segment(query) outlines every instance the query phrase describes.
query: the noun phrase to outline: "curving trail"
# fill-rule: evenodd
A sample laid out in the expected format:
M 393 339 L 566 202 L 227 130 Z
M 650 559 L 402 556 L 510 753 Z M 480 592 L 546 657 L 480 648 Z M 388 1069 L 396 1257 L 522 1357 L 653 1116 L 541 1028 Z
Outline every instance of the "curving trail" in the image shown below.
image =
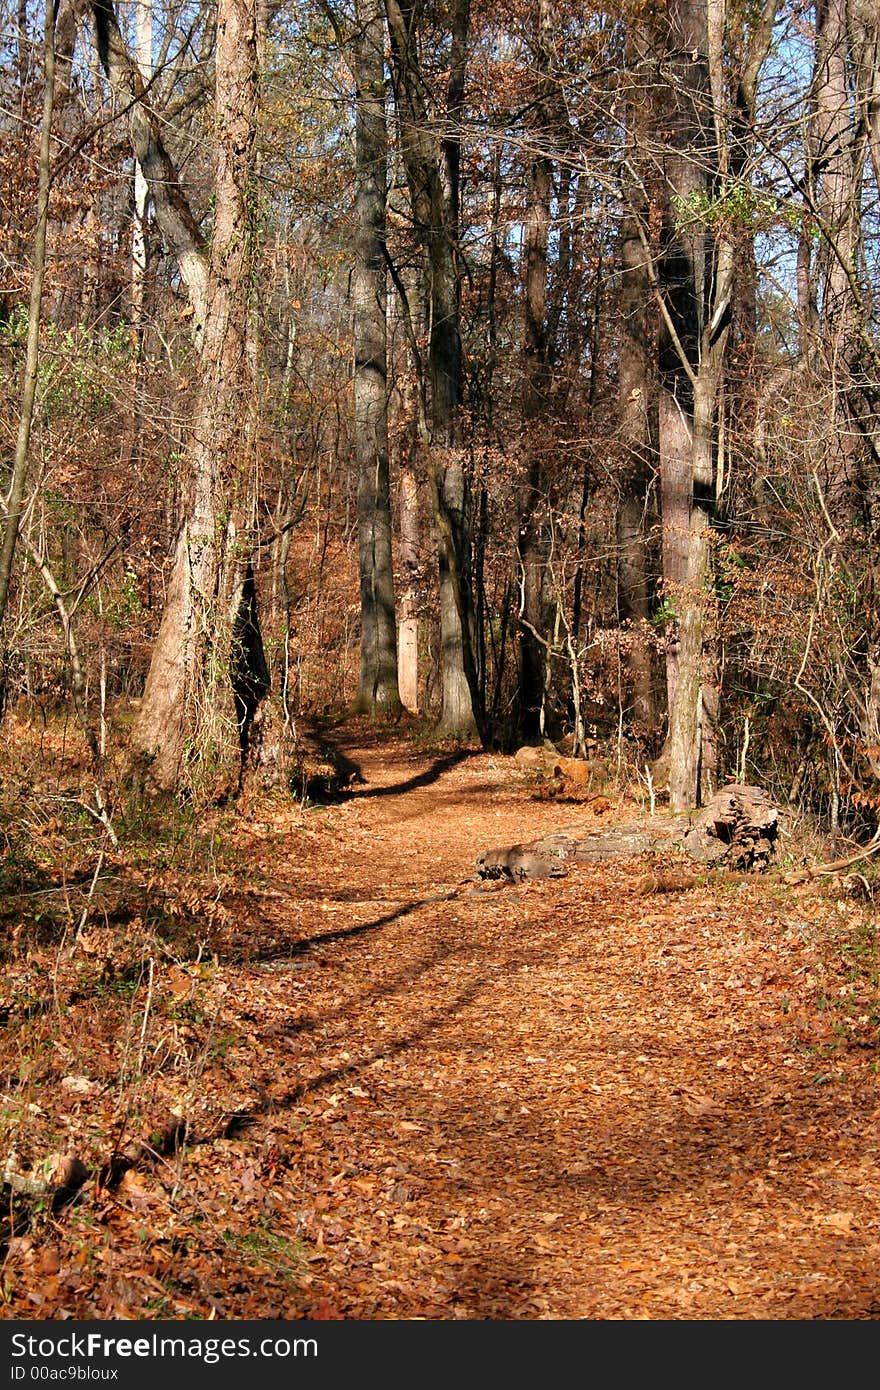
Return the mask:
M 340 746 L 364 777 L 346 803 L 327 810 L 305 849 L 301 832 L 273 852 L 275 899 L 266 899 L 264 960 L 251 964 L 249 1029 L 259 1042 L 257 1080 L 269 1100 L 258 1129 L 285 1156 L 278 1170 L 288 1229 L 305 1244 L 308 1271 L 283 1316 L 464 1319 L 861 1319 L 879 1316 L 880 1178 L 875 1050 L 830 1047 L 810 1028 L 813 900 L 759 880 L 646 897 L 638 890 L 643 861 L 576 866 L 566 878 L 436 900 L 468 879 L 479 850 L 584 823 L 584 807 L 537 802 L 511 758 L 419 755 L 400 739 L 373 739 L 354 725 L 339 732 Z
M 55 955 L 61 1009 L 19 1014 L 40 1069 L 25 1079 L 16 1032 L 5 1029 L 5 1106 L 32 1100 L 19 1129 L 22 1163 L 61 1149 L 83 1159 L 90 1178 L 70 1205 L 0 1235 L 5 1301 L 0 1317 L 171 1319 L 877 1319 L 880 1209 L 877 942 L 873 903 L 848 898 L 837 880 L 791 886 L 764 876 L 694 885 L 694 872 L 658 874 L 650 855 L 573 866 L 567 877 L 477 890 L 472 875 L 480 851 L 591 825 L 588 806 L 541 801 L 512 757 L 420 749 L 402 733 L 380 737 L 353 721 L 330 734 L 359 777 L 342 803 L 323 808 L 255 802 L 222 819 L 223 870 L 197 878 L 166 872 L 114 919 L 95 912 L 77 953 Z M 100 962 L 122 962 L 127 949 L 135 969 L 105 987 Z M 34 960 L 13 958 L 11 967 L 26 1001 Z M 630 805 L 595 818 L 596 829 L 639 813 Z M 146 909 L 160 925 L 145 938 Z

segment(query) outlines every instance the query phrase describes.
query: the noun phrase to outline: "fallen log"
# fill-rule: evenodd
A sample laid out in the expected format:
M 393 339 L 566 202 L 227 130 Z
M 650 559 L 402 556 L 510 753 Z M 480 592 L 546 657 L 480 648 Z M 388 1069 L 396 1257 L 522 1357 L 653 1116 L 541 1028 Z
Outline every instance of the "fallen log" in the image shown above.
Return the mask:
M 778 830 L 778 812 L 762 788 L 732 782 L 720 789 L 690 823 L 686 817 L 655 817 L 635 823 L 622 824 L 600 831 L 573 828 L 532 841 L 483 851 L 476 859 L 476 878 L 521 882 L 533 879 L 564 877 L 574 863 L 590 863 L 614 858 L 633 857 L 649 851 L 657 854 L 682 849 L 689 858 L 705 866 L 733 871 L 754 871 L 766 868 L 774 856 Z
M 682 818 L 659 819 L 655 822 L 619 825 L 600 832 L 579 833 L 575 828 L 568 832 L 553 833 L 530 842 L 483 851 L 476 859 L 476 876 L 481 879 L 497 879 L 518 882 L 541 878 L 566 876 L 573 863 L 590 863 L 613 858 L 629 857 L 670 844 L 687 826 Z
M 557 836 L 525 844 L 519 844 L 481 852 L 476 861 L 477 877 L 484 879 L 505 879 L 515 882 L 551 877 L 563 877 L 570 871 L 568 860 L 572 859 L 575 842 L 568 837 Z
M 27 1172 L 21 1169 L 16 1152 L 12 1150 L 0 1168 L 0 1184 L 19 1196 L 38 1199 L 50 1198 L 54 1205 L 59 1205 L 76 1194 L 88 1177 L 88 1169 L 75 1155 L 54 1153 Z

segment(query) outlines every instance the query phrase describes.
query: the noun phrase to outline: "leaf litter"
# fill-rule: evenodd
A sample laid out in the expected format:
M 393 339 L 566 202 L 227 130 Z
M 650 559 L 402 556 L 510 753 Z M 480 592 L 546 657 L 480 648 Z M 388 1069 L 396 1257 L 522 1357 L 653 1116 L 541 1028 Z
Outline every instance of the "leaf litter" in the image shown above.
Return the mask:
M 223 826 L 233 855 L 209 882 L 168 867 L 142 883 L 122 864 L 128 912 L 94 914 L 76 951 L 42 942 L 9 957 L 0 1040 L 4 1199 L 0 1315 L 14 1318 L 451 1319 L 874 1319 L 880 1310 L 876 1271 L 880 1239 L 877 950 L 873 902 L 845 897 L 837 881 L 791 886 L 770 875 L 701 878 L 646 854 L 574 866 L 565 879 L 478 887 L 473 866 L 484 848 L 583 826 L 589 807 L 542 801 L 513 757 L 417 747 L 407 737 L 351 722 L 336 733 L 359 777 L 338 805 L 250 805 Z M 39 1183 L 66 1157 L 81 1175 L 73 1191 Z M 602 824 L 639 809 L 601 807 Z

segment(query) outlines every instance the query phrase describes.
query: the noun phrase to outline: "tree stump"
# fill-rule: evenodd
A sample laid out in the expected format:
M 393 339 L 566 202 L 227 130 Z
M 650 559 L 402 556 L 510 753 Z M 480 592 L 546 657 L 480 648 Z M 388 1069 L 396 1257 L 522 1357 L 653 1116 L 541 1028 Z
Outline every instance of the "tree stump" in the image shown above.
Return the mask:
M 732 782 L 720 789 L 700 812 L 684 839 L 683 848 L 692 859 L 704 864 L 719 865 L 723 861 L 728 868 L 748 871 L 765 868 L 773 857 L 778 830 L 778 813 L 762 788 Z

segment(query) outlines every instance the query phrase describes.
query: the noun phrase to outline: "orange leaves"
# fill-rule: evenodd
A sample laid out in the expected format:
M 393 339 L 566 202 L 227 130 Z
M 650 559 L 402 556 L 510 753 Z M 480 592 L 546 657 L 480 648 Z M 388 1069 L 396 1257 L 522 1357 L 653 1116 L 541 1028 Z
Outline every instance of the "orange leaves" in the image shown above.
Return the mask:
M 172 966 L 165 973 L 165 985 L 175 1001 L 180 1002 L 192 998 L 195 990 L 195 980 L 188 972 L 176 966 Z
M 15 1132 L 25 1178 L 62 1135 L 93 1175 L 73 1207 L 11 1242 L 4 1270 L 10 1315 L 355 1319 L 866 1317 L 875 1306 L 880 1177 L 876 1156 L 877 954 L 870 907 L 811 886 L 721 875 L 646 895 L 639 888 L 658 869 L 645 855 L 574 867 L 567 878 L 528 892 L 442 897 L 469 872 L 478 845 L 570 829 L 572 808 L 537 802 L 514 759 L 476 754 L 427 779 L 435 759 L 399 741 L 371 738 L 348 750 L 364 771 L 364 789 L 318 819 L 254 803 L 255 826 L 242 817 L 229 832 L 242 869 L 218 880 L 163 868 L 128 928 L 143 941 L 160 905 L 166 950 L 154 940 L 152 977 L 104 975 L 100 988 L 86 988 L 119 947 L 119 924 L 90 922 L 85 937 L 97 953 L 76 953 L 80 995 L 63 993 L 63 1014 L 48 1013 L 26 1076 L 19 1068 L 37 1023 L 0 1031 L 6 1078 L 3 1113 Z M 216 961 L 180 947 L 217 885 L 227 917 Z
M 684 1109 L 691 1116 L 699 1118 L 708 1115 L 719 1114 L 722 1108 L 713 1096 L 699 1091 L 687 1089 L 680 1092 Z

